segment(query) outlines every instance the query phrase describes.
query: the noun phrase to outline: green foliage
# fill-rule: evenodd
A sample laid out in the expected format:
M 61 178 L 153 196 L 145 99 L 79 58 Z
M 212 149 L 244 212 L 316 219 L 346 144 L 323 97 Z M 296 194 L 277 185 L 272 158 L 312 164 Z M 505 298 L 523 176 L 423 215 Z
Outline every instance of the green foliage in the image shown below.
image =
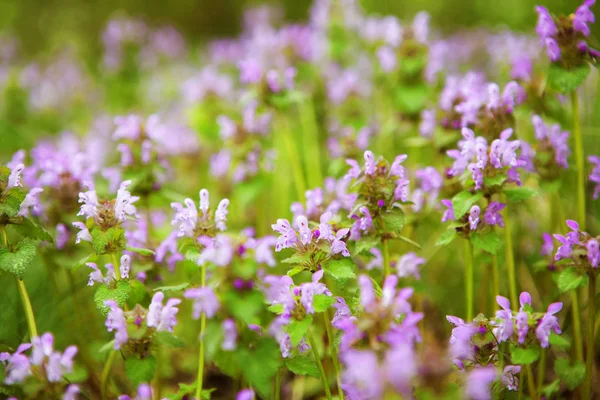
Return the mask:
M 581 286 L 587 285 L 588 281 L 588 275 L 580 275 L 575 267 L 569 267 L 561 272 L 558 276 L 557 283 L 559 290 L 563 293 L 577 288 Z
M 138 280 L 130 280 L 129 283 L 130 289 L 130 293 L 127 299 L 127 303 L 130 308 L 134 308 L 136 304 L 142 304 L 147 296 L 147 292 L 146 287 L 143 283 Z
M 539 195 L 540 193 L 536 190 L 532 188 L 524 186 L 519 186 L 521 187 L 507 188 L 503 191 L 509 203 L 516 203 L 530 199 Z
M 557 375 L 567 386 L 571 391 L 583 383 L 585 376 L 586 370 L 584 362 L 577 361 L 573 364 L 571 364 L 569 359 L 563 358 L 557 358 L 554 365 L 554 370 Z
M 337 301 L 335 297 L 322 294 L 318 294 L 313 296 L 313 307 L 316 313 L 317 312 L 324 312 L 333 305 Z
M 134 356 L 126 359 L 125 362 L 125 372 L 133 387 L 137 387 L 141 383 L 150 383 L 152 380 L 156 371 L 157 362 L 154 356 L 148 356 L 144 358 L 139 358 Z
M 223 297 L 224 302 L 228 309 L 235 318 L 250 324 L 258 323 L 258 315 L 263 308 L 264 298 L 260 291 L 240 292 L 231 290 L 225 293 Z
M 4 270 L 13 274 L 19 279 L 22 279 L 25 272 L 35 258 L 37 253 L 37 249 L 33 241 L 27 238 L 22 238 L 17 244 L 10 249 L 4 248 L 0 248 L 0 269 Z
M 381 241 L 379 237 L 375 236 L 364 236 L 360 238 L 360 240 L 356 243 L 354 251 L 356 255 L 357 255 L 363 252 L 367 252 L 371 249 L 378 246 L 379 245 Z
M 302 264 L 306 262 L 308 260 L 309 254 L 305 253 L 303 254 L 299 254 L 297 253 L 281 261 L 282 263 L 291 264 Z
M 474 247 L 479 248 L 494 255 L 496 254 L 501 245 L 501 239 L 495 231 L 489 231 L 488 233 L 482 234 L 478 232 L 474 232 L 471 236 L 471 240 Z
M 510 346 L 511 360 L 513 364 L 524 365 L 531 364 L 537 360 L 540 356 L 540 347 L 535 345 L 531 345 L 526 348 L 521 348 L 511 344 Z
M 451 227 L 443 233 L 440 237 L 436 242 L 436 246 L 445 246 L 449 244 L 457 237 L 457 233 L 455 228 Z
M 244 379 L 264 398 L 270 398 L 272 393 L 274 378 L 281 364 L 281 359 L 279 347 L 274 340 L 267 338 L 261 338 L 251 350 L 245 349 L 239 349 L 236 353 L 237 364 L 244 367 L 240 370 Z
M 97 255 L 107 254 L 114 252 L 119 252 L 126 248 L 126 240 L 124 234 L 125 233 L 123 229 L 119 227 L 112 227 L 105 231 L 103 231 L 97 227 L 91 229 L 90 233 L 92 237 L 92 246 Z
M 154 256 L 156 253 L 152 250 L 143 248 L 139 248 L 128 246 L 126 246 L 126 250 L 128 251 L 137 253 L 143 256 Z
M 289 334 L 292 346 L 297 346 L 305 336 L 309 329 L 311 325 L 313 318 L 311 315 L 307 315 L 305 318 L 299 321 L 294 319 L 292 319 L 290 323 L 286 325 L 285 329 Z
M 458 220 L 469 211 L 470 208 L 475 204 L 483 197 L 483 193 L 481 192 L 472 193 L 468 191 L 462 191 L 455 195 L 452 200 L 452 203 L 455 219 Z
M 553 332 L 551 332 L 551 334 L 549 338 L 549 342 L 551 346 L 556 348 L 568 350 L 571 346 L 571 341 L 564 335 L 559 335 Z
M 334 279 L 339 285 L 344 286 L 349 279 L 353 279 L 357 276 L 354 271 L 355 269 L 355 264 L 353 260 L 349 257 L 344 257 L 337 260 L 331 260 L 325 264 L 324 269 L 324 273 Z
M 571 69 L 566 69 L 561 67 L 556 63 L 551 63 L 548 73 L 548 82 L 550 86 L 561 93 L 568 94 L 572 92 L 582 84 L 590 73 L 590 67 L 587 63 Z
M 191 283 L 185 282 L 177 285 L 165 286 L 161 286 L 154 289 L 155 292 L 159 291 L 164 292 L 170 292 L 181 291 L 189 287 Z
M 308 357 L 300 355 L 290 358 L 285 359 L 285 367 L 293 373 L 297 375 L 310 376 L 315 378 L 319 378 L 320 376 L 318 368 L 314 360 Z
M 25 197 L 25 195 L 20 188 L 16 187 L 9 190 L 7 194 L 4 196 L 0 202 L 0 217 L 6 217 L 10 218 L 14 217 L 18 214 L 21 204 Z
M 22 217 L 20 223 L 18 224 L 11 225 L 14 229 L 18 231 L 22 236 L 34 239 L 46 241 L 52 243 L 53 239 L 51 235 L 45 230 L 30 219 Z
M 110 288 L 109 286 L 105 285 L 100 285 L 96 291 L 94 297 L 94 301 L 97 307 L 105 316 L 108 312 L 110 307 L 105 306 L 104 302 L 111 299 L 115 301 L 119 307 L 123 307 L 131 294 L 132 289 L 128 282 L 121 280 L 119 280 L 114 288 Z
M 399 208 L 395 207 L 388 212 L 382 214 L 382 218 L 385 225 L 385 232 L 399 232 L 403 227 L 405 223 L 405 213 Z
M 173 348 L 181 348 L 185 347 L 184 341 L 170 332 L 166 331 L 156 332 L 153 338 L 157 343 Z
M 191 384 L 178 383 L 179 389 L 176 394 L 168 395 L 167 399 L 172 400 L 182 400 L 190 398 L 194 396 L 196 391 L 197 383 L 195 382 Z M 216 389 L 203 389 L 201 392 L 201 400 L 211 400 L 211 395 Z
M 507 179 L 507 175 L 502 173 L 501 173 L 491 177 L 484 177 L 484 182 L 485 186 L 489 188 L 502 185 Z

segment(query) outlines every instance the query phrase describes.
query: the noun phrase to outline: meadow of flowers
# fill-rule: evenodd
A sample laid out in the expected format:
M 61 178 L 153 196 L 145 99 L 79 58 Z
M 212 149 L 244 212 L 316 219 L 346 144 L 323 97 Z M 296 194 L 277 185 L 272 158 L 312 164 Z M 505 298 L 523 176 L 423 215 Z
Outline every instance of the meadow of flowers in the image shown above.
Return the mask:
M 141 19 L 120 17 L 110 20 L 101 35 L 102 54 L 98 65 L 89 65 L 71 48 L 32 63 L 20 56 L 17 38 L 0 36 L 0 143 L 18 143 L 21 149 L 5 156 L 0 165 L 0 282 L 2 286 L 0 326 L 0 397 L 14 399 L 238 399 L 562 399 L 600 396 L 596 282 L 600 260 L 600 224 L 595 214 L 600 193 L 600 159 L 581 127 L 595 113 L 599 54 L 590 35 L 595 0 L 586 0 L 569 15 L 556 15 L 541 5 L 535 8 L 538 24 L 525 34 L 477 30 L 442 36 L 423 11 L 407 22 L 392 16 L 369 16 L 352 0 L 314 0 L 308 21 L 287 25 L 274 7 L 247 9 L 239 37 L 212 41 L 197 49 L 171 26 L 153 26 Z

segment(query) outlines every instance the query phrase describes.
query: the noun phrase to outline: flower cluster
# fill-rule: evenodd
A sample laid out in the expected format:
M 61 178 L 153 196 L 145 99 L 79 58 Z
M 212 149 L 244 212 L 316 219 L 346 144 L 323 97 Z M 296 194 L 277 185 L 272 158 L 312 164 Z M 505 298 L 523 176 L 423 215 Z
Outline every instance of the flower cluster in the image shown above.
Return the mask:
M 557 234 L 552 235 L 560 244 L 557 249 L 555 255 L 555 261 L 566 259 L 570 260 L 577 267 L 587 270 L 596 270 L 600 263 L 600 247 L 599 243 L 600 237 L 592 237 L 589 233 L 581 231 L 578 223 L 573 220 L 567 220 L 566 223 L 570 230 L 566 235 Z

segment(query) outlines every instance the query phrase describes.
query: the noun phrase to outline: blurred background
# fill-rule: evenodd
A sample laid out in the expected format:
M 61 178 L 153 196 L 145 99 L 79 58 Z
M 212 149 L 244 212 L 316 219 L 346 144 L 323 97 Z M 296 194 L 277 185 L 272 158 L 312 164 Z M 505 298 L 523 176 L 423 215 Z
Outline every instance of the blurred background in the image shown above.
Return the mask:
M 100 54 L 100 34 L 107 20 L 114 15 L 141 16 L 151 25 L 172 24 L 185 34 L 191 43 L 200 43 L 211 38 L 235 35 L 239 31 L 242 10 L 253 5 L 268 4 L 281 6 L 287 20 L 306 20 L 311 0 L 289 0 L 267 1 L 235 0 L 206 1 L 200 0 L 175 0 L 167 3 L 160 0 L 0 0 L 0 31 L 13 34 L 20 39 L 23 55 L 34 56 L 61 48 L 67 43 L 75 44 L 89 61 Z M 403 19 L 412 18 L 418 11 L 425 10 L 431 14 L 433 26 L 447 33 L 468 27 L 509 28 L 518 31 L 533 31 L 536 19 L 534 8 L 537 4 L 544 5 L 557 14 L 571 12 L 583 1 L 575 0 L 505 0 L 501 1 L 479 0 L 358 0 L 369 13 L 396 15 Z M 598 37 L 600 23 L 592 27 L 592 36 Z

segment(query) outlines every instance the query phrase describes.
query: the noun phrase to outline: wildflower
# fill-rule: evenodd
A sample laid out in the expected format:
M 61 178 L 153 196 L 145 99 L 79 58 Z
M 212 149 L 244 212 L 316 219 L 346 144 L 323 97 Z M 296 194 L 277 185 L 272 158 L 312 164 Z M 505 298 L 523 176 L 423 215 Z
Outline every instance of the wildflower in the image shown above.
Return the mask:
M 22 382 L 31 375 L 31 364 L 29 358 L 23 353 L 32 347 L 32 345 L 28 343 L 20 344 L 16 351 L 12 354 L 6 352 L 0 353 L 0 362 L 5 365 L 5 383 L 9 385 Z
M 201 314 L 205 313 L 208 318 L 212 318 L 216 313 L 220 307 L 219 302 L 212 288 L 204 286 L 206 287 L 193 288 L 186 290 L 183 295 L 185 298 L 194 300 L 193 309 L 193 313 L 192 315 L 194 319 L 199 319 Z
M 531 305 L 531 298 L 530 294 L 526 292 L 521 292 L 519 299 L 521 306 L 519 311 L 515 317 L 515 323 L 518 336 L 518 342 L 523 345 L 529 330 L 529 313 L 525 311 L 525 305 Z
M 509 365 L 505 366 L 501 377 L 501 384 L 509 390 L 513 391 L 517 391 L 519 386 L 519 380 L 517 376 L 515 376 L 521 372 L 521 365 Z
M 467 378 L 465 391 L 468 398 L 474 400 L 492 400 L 491 391 L 491 384 L 497 379 L 497 372 L 494 366 L 490 365 L 485 367 L 477 367 L 470 372 Z
M 510 303 L 508 299 L 502 296 L 497 295 L 496 298 L 497 303 L 501 306 L 502 310 L 496 311 L 496 316 L 499 320 L 499 322 L 494 330 L 494 334 L 497 339 L 499 343 L 501 343 L 507 340 L 512 336 L 513 332 L 513 322 L 512 313 L 510 307 Z
M 104 303 L 105 306 L 109 307 L 109 311 L 106 318 L 105 325 L 109 332 L 115 331 L 114 348 L 115 350 L 119 350 L 123 344 L 126 344 L 128 340 L 127 323 L 123 310 L 120 308 L 114 300 L 106 300 Z
M 490 225 L 497 225 L 504 228 L 504 221 L 502 216 L 499 211 L 503 210 L 507 205 L 502 203 L 496 202 L 491 202 L 488 206 L 484 214 L 483 220 L 485 224 Z
M 549 345 L 549 338 L 551 331 L 557 334 L 561 334 L 561 330 L 559 325 L 558 320 L 555 316 L 562 308 L 563 304 L 560 302 L 549 304 L 547 311 L 542 318 L 538 324 L 536 331 L 536 335 L 540 343 L 543 348 L 547 348 Z
M 158 331 L 166 331 L 173 332 L 173 328 L 177 324 L 176 315 L 178 311 L 177 305 L 181 303 L 181 300 L 176 298 L 172 298 L 167 301 L 166 305 L 163 306 L 164 293 L 158 292 L 154 294 L 151 304 L 150 304 L 146 318 L 147 327 L 154 327 Z
M 471 231 L 472 230 L 476 230 L 478 226 L 480 219 L 480 207 L 476 205 L 473 205 L 470 210 L 468 219 Z
M 43 192 L 43 189 L 37 187 L 33 188 L 29 191 L 20 205 L 19 211 L 16 215 L 28 217 L 31 208 L 34 212 L 34 214 L 39 213 L 40 209 L 40 201 L 38 197 L 41 192 Z
M 253 390 L 251 389 L 244 389 L 240 391 L 239 391 L 236 396 L 236 400 L 253 400 L 255 399 L 255 395 Z
M 417 256 L 414 252 L 410 252 L 400 257 L 396 265 L 398 277 L 407 277 L 411 275 L 415 277 L 416 279 L 420 279 L 420 275 L 418 267 L 425 263 L 425 259 Z
M 229 351 L 235 350 L 236 346 L 237 336 L 237 330 L 235 322 L 233 319 L 227 319 L 221 323 L 222 328 L 224 335 L 221 345 L 222 350 Z

